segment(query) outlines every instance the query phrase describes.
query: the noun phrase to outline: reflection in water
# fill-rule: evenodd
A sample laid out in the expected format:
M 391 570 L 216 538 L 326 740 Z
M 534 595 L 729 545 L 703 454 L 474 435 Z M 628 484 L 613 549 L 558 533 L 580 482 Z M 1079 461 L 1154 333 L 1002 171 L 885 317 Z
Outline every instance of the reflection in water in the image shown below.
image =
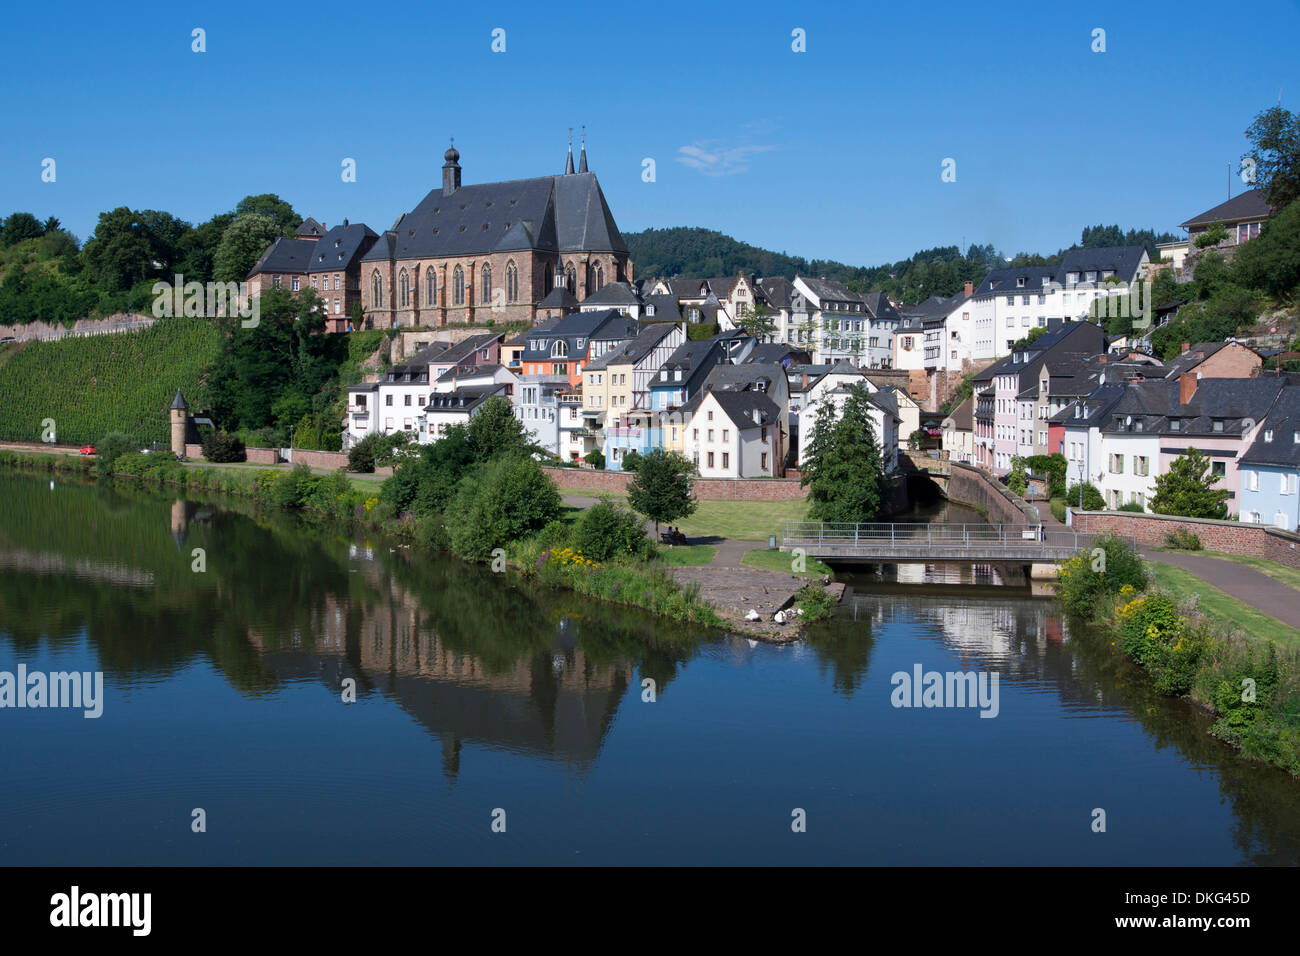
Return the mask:
M 791 648 L 691 632 L 628 609 L 606 605 L 318 522 L 241 503 L 201 504 L 129 487 L 59 485 L 53 494 L 38 480 L 0 475 L 0 491 L 11 504 L 0 517 L 0 667 L 43 660 L 102 669 L 113 692 L 98 732 L 28 716 L 7 758 L 24 766 L 29 785 L 0 794 L 0 841 L 14 819 L 25 821 L 17 852 L 57 846 L 72 863 L 84 860 L 85 840 L 60 842 L 88 762 L 98 761 L 96 796 L 124 820 L 154 820 L 176 801 L 192 807 L 191 782 L 218 764 L 205 786 L 239 808 L 244 827 L 265 827 L 222 862 L 333 862 L 326 848 L 294 833 L 304 813 L 316 828 L 358 825 L 358 801 L 390 808 L 364 817 L 375 862 L 407 861 L 428 848 L 397 823 L 427 813 L 442 857 L 472 862 L 483 855 L 477 828 L 436 830 L 459 807 L 495 806 L 508 792 L 595 860 L 635 832 L 642 853 L 686 853 L 691 861 L 859 862 L 863 851 L 879 862 L 1160 862 L 1177 846 L 1203 844 L 1212 862 L 1296 863 L 1300 858 L 1300 787 L 1280 773 L 1242 759 L 1206 734 L 1207 718 L 1161 698 L 1095 634 L 1071 632 L 1049 603 L 991 569 L 905 566 L 896 573 L 853 573 L 839 615 Z M 1024 784 L 1000 769 L 1028 754 L 1056 803 L 1087 802 L 1097 773 L 1079 767 L 1081 757 L 1125 767 L 1123 801 L 1166 800 L 1179 813 L 1100 846 L 1058 836 L 1059 820 L 1024 819 L 993 828 L 987 815 L 1025 798 Z M 944 723 L 946 761 L 965 761 L 960 784 L 916 764 L 912 754 L 935 751 L 934 723 L 900 719 L 888 706 L 889 673 L 912 662 L 1000 673 L 1005 703 L 999 720 Z M 868 820 L 859 830 L 813 837 L 797 850 L 767 842 L 767 800 L 812 802 L 801 788 L 820 787 L 839 821 L 856 821 L 862 793 L 892 779 L 903 789 L 890 835 Z M 126 827 L 109 860 L 211 862 L 212 858 Z M 331 793 L 340 764 L 372 781 L 372 791 Z M 512 862 L 548 862 L 555 848 L 519 839 Z M 738 845 L 706 815 L 716 804 L 748 835 Z M 929 799 L 966 821 L 949 831 L 936 827 Z M 293 796 L 266 803 L 258 782 L 268 779 Z M 430 772 L 449 790 L 430 809 Z M 206 572 L 191 571 L 191 550 L 206 550 Z M 340 705 L 347 681 L 355 681 L 357 705 Z M 658 703 L 641 702 L 645 680 L 653 680 Z M 1218 789 L 1212 801 L 1197 782 L 1207 774 Z M 187 763 L 189 738 L 204 741 Z

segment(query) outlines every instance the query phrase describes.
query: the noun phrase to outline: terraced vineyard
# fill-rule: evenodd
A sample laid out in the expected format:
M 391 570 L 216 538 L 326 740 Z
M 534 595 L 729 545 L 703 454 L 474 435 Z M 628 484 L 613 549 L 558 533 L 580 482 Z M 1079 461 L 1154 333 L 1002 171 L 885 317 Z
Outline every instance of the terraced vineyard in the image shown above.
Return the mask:
M 190 318 L 163 319 L 144 331 L 0 346 L 0 440 L 41 441 L 43 419 L 54 419 L 58 443 L 96 442 L 108 432 L 119 431 L 132 435 L 142 443 L 169 442 L 168 408 L 177 388 L 181 389 L 193 408 L 201 399 L 201 379 L 218 353 L 218 327 L 210 320 Z

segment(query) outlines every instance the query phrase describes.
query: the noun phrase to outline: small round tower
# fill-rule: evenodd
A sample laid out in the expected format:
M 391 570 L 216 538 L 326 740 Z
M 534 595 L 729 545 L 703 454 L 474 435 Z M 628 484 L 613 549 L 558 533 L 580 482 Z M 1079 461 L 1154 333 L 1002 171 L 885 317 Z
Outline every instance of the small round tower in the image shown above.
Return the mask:
M 170 406 L 170 426 L 171 450 L 179 458 L 183 458 L 185 454 L 186 437 L 188 418 L 188 406 L 179 388 Z

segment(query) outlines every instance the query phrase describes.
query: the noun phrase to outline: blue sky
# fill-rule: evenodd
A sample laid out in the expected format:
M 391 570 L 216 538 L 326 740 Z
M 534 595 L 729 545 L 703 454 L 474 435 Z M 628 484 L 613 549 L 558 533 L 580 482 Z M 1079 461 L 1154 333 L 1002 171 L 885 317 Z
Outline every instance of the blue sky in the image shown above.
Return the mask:
M 1257 111 L 1277 103 L 1300 110 L 1300 7 L 1296 2 L 1147 4 L 783 3 L 419 4 L 400 14 L 386 4 L 139 4 L 20 4 L 7 11 L 3 84 L 9 102 L 0 157 L 0 215 L 18 209 L 58 218 L 84 240 L 101 212 L 119 205 L 163 209 L 198 223 L 252 193 L 275 192 L 329 225 L 348 217 L 382 231 L 441 180 L 442 153 L 454 135 L 467 183 L 560 173 L 570 126 L 586 125 L 590 160 L 623 231 L 680 225 L 708 226 L 757 245 L 804 256 L 873 265 L 939 245 L 990 241 L 1003 251 L 1056 251 L 1094 223 L 1167 229 L 1228 197 L 1228 168 L 1247 148 L 1243 133 Z M 206 30 L 207 53 L 190 51 L 194 27 Z M 356 159 L 357 182 L 341 181 L 342 159 Z M 55 183 L 40 181 L 45 157 L 57 161 Z M 506 52 L 491 52 L 493 28 L 505 29 Z M 806 30 L 806 53 L 791 51 L 793 29 Z M 956 182 L 941 182 L 943 159 L 956 160 Z M 1092 52 L 1093 29 L 1105 29 L 1106 52 Z M 656 182 L 642 182 L 642 161 L 655 159 Z

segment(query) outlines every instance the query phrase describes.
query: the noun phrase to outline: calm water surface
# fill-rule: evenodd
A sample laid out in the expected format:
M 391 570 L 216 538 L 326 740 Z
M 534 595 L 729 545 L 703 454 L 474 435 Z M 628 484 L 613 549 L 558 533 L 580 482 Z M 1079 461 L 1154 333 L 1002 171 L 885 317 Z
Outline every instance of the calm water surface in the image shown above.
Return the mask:
M 1243 760 L 1205 734 L 1206 719 L 1158 696 L 1096 635 L 1070 632 L 1052 603 L 997 569 L 917 568 L 853 574 L 842 614 L 798 645 L 779 647 L 681 629 L 630 610 L 600 605 L 293 516 L 124 489 L 0 475 L 0 670 L 103 670 L 106 702 L 97 721 L 71 710 L 0 709 L 0 864 L 711 864 L 1295 864 L 1300 861 L 1300 785 L 1279 772 Z M 999 716 L 982 720 L 976 710 L 893 708 L 891 674 L 923 669 L 999 673 Z M 1106 810 L 1107 832 L 1091 832 L 1093 808 Z M 207 833 L 191 832 L 193 809 L 206 811 Z M 656 681 L 658 701 L 642 702 L 642 679 Z M 794 809 L 806 811 L 807 832 L 791 832 Z M 206 572 L 192 572 L 193 548 L 205 549 Z M 506 811 L 506 833 L 491 832 L 495 808 Z M 356 680 L 357 703 L 340 700 L 346 679 Z

